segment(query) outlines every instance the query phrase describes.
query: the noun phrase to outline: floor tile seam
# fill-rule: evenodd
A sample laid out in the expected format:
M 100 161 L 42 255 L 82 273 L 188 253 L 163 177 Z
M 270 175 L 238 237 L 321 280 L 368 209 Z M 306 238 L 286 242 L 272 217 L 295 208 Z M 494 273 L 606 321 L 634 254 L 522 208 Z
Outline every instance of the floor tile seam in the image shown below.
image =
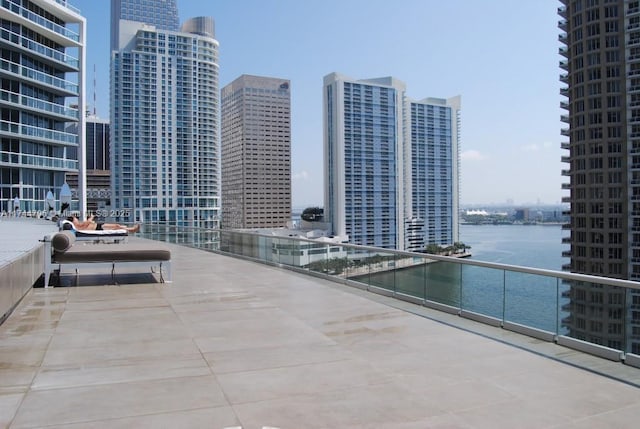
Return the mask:
M 385 380 L 375 383 L 363 383 L 351 384 L 347 386 L 338 387 L 319 390 L 289 393 L 267 398 L 257 399 L 239 402 L 230 402 L 231 407 L 253 404 L 266 403 L 276 401 L 288 400 L 291 398 L 304 398 L 312 400 L 318 396 L 329 397 L 333 396 L 333 394 L 340 392 L 359 391 L 367 387 L 388 385 L 398 387 L 398 385 L 392 380 Z
M 269 366 L 265 367 L 242 370 L 220 371 L 213 371 L 218 375 L 223 376 L 237 374 L 252 373 L 256 373 L 274 370 L 287 369 L 299 368 L 299 367 L 315 365 L 334 363 L 345 361 L 356 360 L 355 358 L 342 358 L 338 359 L 334 359 L 317 361 L 312 362 L 298 363 L 289 365 L 285 365 Z
M 57 364 L 49 364 L 43 363 L 40 367 L 47 371 L 61 371 L 77 369 L 92 370 L 99 369 L 137 367 L 147 365 L 151 365 L 164 362 L 180 362 L 199 361 L 201 358 L 201 354 L 195 351 L 189 355 L 162 356 L 127 358 L 122 358 L 103 360 L 92 360 L 89 364 L 83 363 L 73 362 Z
M 209 410 L 227 408 L 232 408 L 229 403 L 223 405 L 204 407 L 197 407 L 174 410 L 143 413 L 139 414 L 133 414 L 119 417 L 109 418 L 84 420 L 80 421 L 67 422 L 64 424 L 70 424 L 74 425 L 98 423 L 115 422 L 131 419 L 155 416 L 170 415 L 176 413 L 181 413 L 194 411 Z M 37 429 L 45 429 L 49 427 L 61 427 L 61 423 L 52 423 L 52 424 L 33 426 L 30 428 Z M 7 429 L 11 428 L 10 424 Z M 236 420 L 238 420 L 236 414 Z M 29 427 L 23 427 L 26 429 Z M 211 428 L 215 429 L 219 428 Z
M 30 388 L 27 393 L 32 393 L 51 392 L 69 390 L 79 390 L 110 386 L 132 385 L 150 383 L 157 383 L 183 379 L 198 379 L 204 376 L 201 374 L 199 375 L 180 375 L 167 377 L 147 378 L 132 380 L 126 380 L 106 382 L 99 382 L 88 384 L 78 384 L 55 387 L 56 386 L 37 388 Z M 202 368 L 207 367 L 206 363 L 203 363 Z M 217 378 L 215 382 L 219 384 Z M 215 374 L 211 374 L 215 378 Z
M 576 423 L 588 421 L 591 419 L 603 419 L 606 421 L 611 421 L 611 419 L 607 416 L 611 416 L 615 414 L 629 410 L 640 407 L 640 403 L 637 402 L 633 404 L 628 404 L 624 406 L 613 409 L 608 410 L 599 412 L 588 416 L 584 416 L 576 418 Z M 637 422 L 637 415 L 633 415 L 636 419 Z

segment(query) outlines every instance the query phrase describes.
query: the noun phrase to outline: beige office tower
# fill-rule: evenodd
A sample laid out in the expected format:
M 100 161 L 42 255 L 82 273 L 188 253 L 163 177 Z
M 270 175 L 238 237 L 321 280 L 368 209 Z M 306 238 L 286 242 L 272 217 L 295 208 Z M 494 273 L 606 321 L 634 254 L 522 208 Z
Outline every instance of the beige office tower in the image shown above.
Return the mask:
M 290 81 L 285 79 L 242 75 L 222 89 L 221 100 L 221 154 L 222 228 L 274 228 L 285 227 L 291 218 L 291 136 Z
M 564 227 L 571 235 L 563 240 L 571 247 L 565 254 L 571 261 L 564 268 L 573 272 L 640 281 L 640 2 L 624 0 L 563 0 L 558 10 L 561 48 L 561 94 L 566 97 L 559 105 L 568 112 L 561 117 L 567 125 L 560 133 L 566 138 L 561 147 L 568 151 L 562 160 L 568 164 L 561 173 L 569 179 L 563 186 L 570 194 L 562 199 L 570 204 L 570 223 Z M 634 354 L 640 353 L 640 293 L 591 283 L 572 283 L 567 295 L 569 302 L 564 307 L 566 313 L 562 321 L 570 336 Z

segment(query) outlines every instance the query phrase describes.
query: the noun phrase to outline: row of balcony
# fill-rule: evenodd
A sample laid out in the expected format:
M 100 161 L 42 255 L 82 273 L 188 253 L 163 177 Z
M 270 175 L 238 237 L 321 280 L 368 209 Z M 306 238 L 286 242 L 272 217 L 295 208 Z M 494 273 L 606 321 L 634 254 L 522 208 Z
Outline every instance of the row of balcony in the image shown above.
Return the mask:
M 17 78 L 24 78 L 29 79 L 33 83 L 44 86 L 61 95 L 72 96 L 77 96 L 79 92 L 79 87 L 77 84 L 48 74 L 4 59 L 0 59 L 0 69 L 9 72 Z
M 63 120 L 77 121 L 79 118 L 79 113 L 78 109 L 71 108 L 66 106 L 27 96 L 11 92 L 4 90 L 0 90 L 0 100 L 10 103 L 18 107 L 26 107 L 38 112 L 55 116 Z
M 62 26 L 15 3 L 8 0 L 2 0 L 1 4 L 3 8 L 10 11 L 14 14 L 22 17 L 29 21 L 37 24 L 45 28 L 74 42 L 78 43 L 80 40 L 80 36 L 75 32 L 66 27 Z
M 26 49 L 31 54 L 39 54 L 46 62 L 53 61 L 59 65 L 66 68 L 70 71 L 79 71 L 79 60 L 76 58 L 69 55 L 65 52 L 56 50 L 36 42 L 21 35 L 5 29 L 0 29 L 0 37 L 16 48 L 22 50 Z
M 51 169 L 68 171 L 78 169 L 78 162 L 75 160 L 63 159 L 59 158 L 18 153 L 1 151 L 0 154 L 0 163 L 23 167 L 32 167 L 44 169 Z
M 77 134 L 63 132 L 35 126 L 6 121 L 0 121 L 0 131 L 10 134 L 17 138 L 24 138 L 25 136 L 44 141 L 48 143 L 60 145 L 78 145 L 78 138 Z

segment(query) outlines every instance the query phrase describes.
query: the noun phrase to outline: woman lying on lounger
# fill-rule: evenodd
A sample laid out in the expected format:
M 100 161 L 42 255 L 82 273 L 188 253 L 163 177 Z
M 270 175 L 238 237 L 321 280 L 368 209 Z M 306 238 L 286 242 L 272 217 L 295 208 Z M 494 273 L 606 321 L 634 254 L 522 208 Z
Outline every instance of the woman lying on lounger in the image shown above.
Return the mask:
M 86 221 L 80 221 L 76 216 L 71 216 L 66 219 L 73 223 L 75 229 L 80 230 L 126 230 L 130 233 L 134 233 L 140 231 L 140 225 L 136 224 L 135 226 L 130 227 L 121 224 L 94 222 L 94 216 L 89 217 Z

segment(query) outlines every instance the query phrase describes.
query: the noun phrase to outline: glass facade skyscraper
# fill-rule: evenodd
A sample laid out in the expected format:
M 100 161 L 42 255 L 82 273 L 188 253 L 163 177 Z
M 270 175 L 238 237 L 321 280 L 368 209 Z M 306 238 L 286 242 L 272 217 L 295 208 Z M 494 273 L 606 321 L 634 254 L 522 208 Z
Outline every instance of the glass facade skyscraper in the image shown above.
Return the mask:
M 164 30 L 151 23 L 119 20 L 119 49 L 112 51 L 111 89 L 111 117 L 112 211 L 126 215 L 118 220 L 125 222 L 164 222 L 186 226 L 217 227 L 219 206 L 219 97 L 218 42 L 214 39 L 214 19 L 206 17 L 187 20 L 180 31 Z M 171 15 L 173 2 L 155 0 L 154 7 L 159 10 L 167 7 L 166 14 Z M 160 16 L 154 12 L 150 17 Z
M 422 250 L 427 244 L 450 245 L 458 240 L 458 135 L 460 100 L 458 96 L 451 101 L 436 99 L 413 101 L 407 97 L 404 83 L 392 77 L 362 80 L 354 80 L 333 72 L 324 79 L 325 220 L 331 224 L 335 235 L 348 236 L 351 243 L 370 246 L 403 250 Z
M 0 67 L 1 94 L 0 99 L 1 114 L 0 123 L 0 195 L 2 202 L 1 210 L 7 210 L 7 202 L 17 196 L 22 210 L 43 210 L 47 192 L 52 191 L 57 198 L 65 179 L 65 172 L 83 173 L 82 162 L 84 135 L 84 115 L 80 113 L 85 109 L 84 81 L 85 41 L 86 21 L 79 11 L 62 0 L 8 0 L 0 2 L 0 18 L 2 29 L 0 44 L 2 63 Z M 84 209 L 84 179 L 79 184 L 80 205 L 76 208 Z M 68 132 L 67 127 L 72 123 L 77 123 L 80 130 L 78 134 Z

